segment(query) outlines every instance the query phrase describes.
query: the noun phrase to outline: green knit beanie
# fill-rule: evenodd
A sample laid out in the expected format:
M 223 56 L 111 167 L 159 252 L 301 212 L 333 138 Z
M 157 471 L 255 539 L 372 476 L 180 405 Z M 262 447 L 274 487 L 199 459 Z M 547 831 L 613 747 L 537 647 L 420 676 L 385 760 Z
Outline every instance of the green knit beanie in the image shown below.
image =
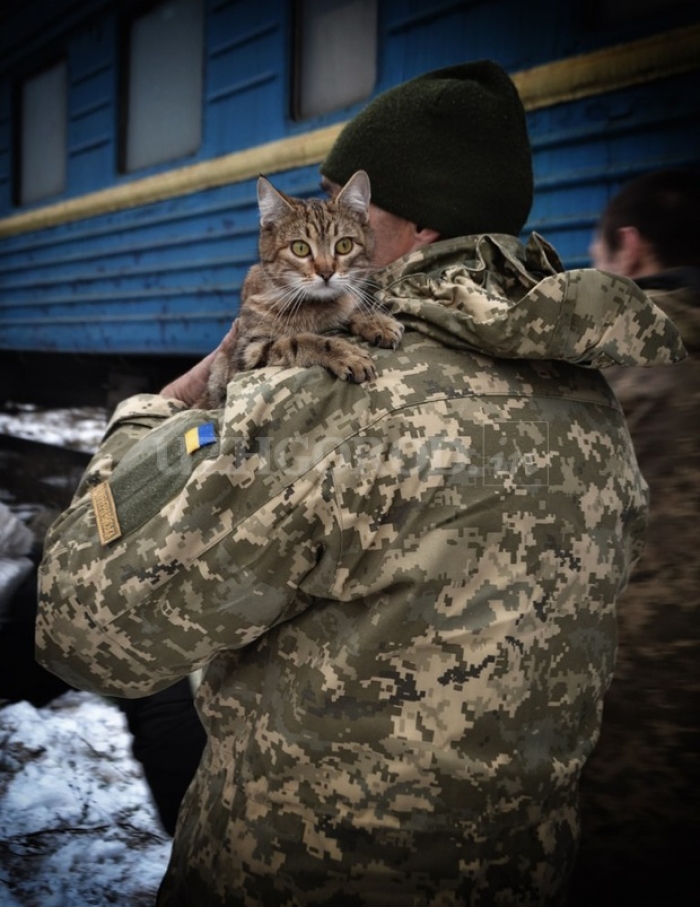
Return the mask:
M 357 169 L 364 169 L 370 177 L 373 203 L 385 210 L 415 223 L 421 228 L 437 229 L 443 238 L 482 233 L 520 234 L 531 208 L 533 191 L 532 162 L 524 109 L 514 84 L 502 67 L 490 61 L 475 61 L 430 72 L 395 87 L 377 97 L 345 126 L 320 168 L 323 176 L 342 186 Z

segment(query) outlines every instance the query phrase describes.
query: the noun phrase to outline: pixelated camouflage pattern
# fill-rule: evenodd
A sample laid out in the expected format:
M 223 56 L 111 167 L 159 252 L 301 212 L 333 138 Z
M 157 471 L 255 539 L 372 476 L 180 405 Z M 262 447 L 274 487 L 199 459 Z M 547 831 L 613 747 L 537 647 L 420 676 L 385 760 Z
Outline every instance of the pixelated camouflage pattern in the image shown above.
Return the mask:
M 430 268 L 424 267 L 424 254 L 421 250 L 399 260 L 387 269 L 385 276 L 388 288 L 377 296 L 390 311 L 402 313 L 404 323 L 414 325 L 413 316 L 421 323 L 431 322 L 431 335 L 448 345 L 480 350 L 494 356 L 534 359 L 557 359 L 588 367 L 603 368 L 615 365 L 654 365 L 672 363 L 684 357 L 673 322 L 662 316 L 640 289 L 625 278 L 587 269 L 564 271 L 555 251 L 542 237 L 533 232 L 522 256 L 515 254 L 508 237 L 486 235 L 467 238 L 467 262 L 463 238 L 444 241 L 432 247 Z
M 637 369 L 616 370 L 609 378 L 626 413 L 641 469 L 649 485 L 651 497 L 650 521 L 644 553 L 618 606 L 619 645 L 614 679 L 605 701 L 601 738 L 583 774 L 581 793 L 583 835 L 575 888 L 576 905 L 590 904 L 592 892 L 625 892 L 631 904 L 683 904 L 695 882 L 697 850 L 700 833 L 700 562 L 695 549 L 700 502 L 700 272 L 686 275 L 671 272 L 648 279 L 646 292 L 678 324 L 690 357 L 676 367 L 645 372 Z
M 382 272 L 385 302 L 408 328 L 400 349 L 375 351 L 377 381 L 355 386 L 319 369 L 265 369 L 234 376 L 223 411 L 194 412 L 159 397 L 138 396 L 122 403 L 72 505 L 50 531 L 41 572 L 37 648 L 41 662 L 77 686 L 115 695 L 146 695 L 205 665 L 197 702 L 209 739 L 199 772 L 183 803 L 171 860 L 158 905 L 541 905 L 561 903 L 577 840 L 577 778 L 598 734 L 601 698 L 610 681 L 615 647 L 614 604 L 641 549 L 648 499 L 619 406 L 600 372 L 564 360 L 597 362 L 596 336 L 609 356 L 661 362 L 685 355 L 674 327 L 629 283 L 586 270 L 562 276 L 555 254 L 537 237 L 525 249 L 512 237 L 438 243 Z M 100 546 L 87 489 L 107 479 L 113 491 L 124 535 L 106 547 Z M 180 440 L 197 420 L 215 422 L 219 441 L 188 456 Z M 508 311 L 518 322 L 524 358 L 509 327 Z

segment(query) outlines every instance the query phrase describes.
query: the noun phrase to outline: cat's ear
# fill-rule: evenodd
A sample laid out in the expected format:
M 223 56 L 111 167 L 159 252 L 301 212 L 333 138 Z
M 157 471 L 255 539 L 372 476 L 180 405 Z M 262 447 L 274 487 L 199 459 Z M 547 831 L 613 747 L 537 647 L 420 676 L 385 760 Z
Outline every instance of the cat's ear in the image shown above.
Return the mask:
M 360 170 L 353 174 L 338 194 L 335 200 L 337 204 L 346 206 L 361 215 L 363 222 L 367 223 L 371 194 L 370 181 L 366 171 Z
M 267 226 L 278 221 L 282 217 L 288 215 L 292 207 L 282 194 L 264 177 L 260 175 L 257 185 L 257 191 L 258 203 L 260 211 L 260 222 L 262 226 Z

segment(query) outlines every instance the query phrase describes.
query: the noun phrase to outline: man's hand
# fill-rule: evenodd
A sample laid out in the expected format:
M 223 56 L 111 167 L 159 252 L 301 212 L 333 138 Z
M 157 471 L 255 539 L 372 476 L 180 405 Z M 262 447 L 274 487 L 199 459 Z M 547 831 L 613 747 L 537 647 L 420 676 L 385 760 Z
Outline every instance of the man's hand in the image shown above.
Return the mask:
M 194 405 L 202 396 L 206 388 L 213 361 L 218 353 L 227 351 L 235 342 L 237 335 L 237 325 L 235 320 L 231 328 L 217 348 L 209 354 L 186 373 L 172 381 L 161 390 L 160 394 L 165 397 L 178 400 L 190 406 Z

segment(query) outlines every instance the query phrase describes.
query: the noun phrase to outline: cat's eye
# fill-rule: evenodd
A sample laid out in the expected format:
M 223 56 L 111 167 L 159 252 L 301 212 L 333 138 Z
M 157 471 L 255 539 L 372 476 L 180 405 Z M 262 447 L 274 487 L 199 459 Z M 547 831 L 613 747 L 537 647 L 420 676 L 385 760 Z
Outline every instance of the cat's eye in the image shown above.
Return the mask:
M 291 249 L 294 255 L 298 257 L 307 257 L 310 253 L 311 250 L 309 244 L 303 241 L 297 240 L 299 241 L 294 241 L 291 245 Z
M 347 254 L 353 249 L 354 243 L 352 239 L 348 237 L 341 238 L 336 244 L 335 249 L 336 253 L 341 254 Z

